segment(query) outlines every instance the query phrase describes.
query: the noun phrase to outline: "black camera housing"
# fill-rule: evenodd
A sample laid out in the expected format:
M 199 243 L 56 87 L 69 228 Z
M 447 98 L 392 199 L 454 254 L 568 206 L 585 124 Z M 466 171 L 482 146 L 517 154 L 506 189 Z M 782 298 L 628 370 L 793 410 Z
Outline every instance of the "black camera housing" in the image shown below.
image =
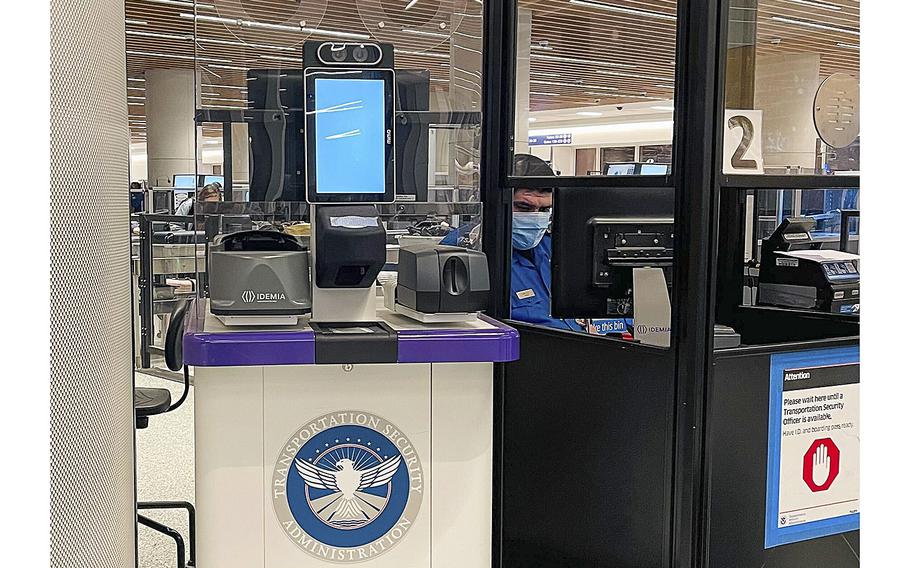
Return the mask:
M 375 68 L 394 69 L 394 50 L 390 44 L 382 44 L 370 42 L 333 42 L 307 41 L 304 45 L 304 56 L 303 65 L 304 69 L 313 68 L 337 67 L 352 68 Z

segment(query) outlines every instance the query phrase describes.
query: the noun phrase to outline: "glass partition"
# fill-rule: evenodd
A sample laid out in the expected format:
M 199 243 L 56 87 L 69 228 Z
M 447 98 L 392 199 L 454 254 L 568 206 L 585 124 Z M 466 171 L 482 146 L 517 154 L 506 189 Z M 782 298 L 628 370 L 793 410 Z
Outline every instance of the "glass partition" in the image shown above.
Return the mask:
M 563 176 L 635 175 L 667 175 L 672 154 L 675 77 L 676 20 L 677 0 L 519 0 L 517 13 L 514 154 L 532 154 L 546 162 L 553 174 Z M 543 175 L 537 172 L 513 169 L 514 176 Z M 642 164 L 661 164 L 665 167 L 642 167 Z
M 860 228 L 859 191 L 856 187 L 830 189 L 781 189 L 755 190 L 747 197 L 744 247 L 743 306 L 765 306 L 832 312 L 832 298 L 825 298 L 827 280 L 836 293 L 849 279 L 855 280 L 855 302 L 847 304 L 851 314 L 859 314 L 859 280 Z M 806 290 L 811 297 L 801 298 L 800 290 Z M 778 293 L 782 288 L 787 288 L 787 294 Z M 851 299 L 841 296 L 838 300 Z
M 182 8 L 178 16 L 195 24 L 195 64 L 200 102 L 196 115 L 200 142 L 199 174 L 224 174 L 230 198 L 253 201 L 304 200 L 305 170 L 302 131 L 303 126 L 302 49 L 305 41 L 391 43 L 394 47 L 396 82 L 396 189 L 400 202 L 456 202 L 478 200 L 482 27 L 482 3 L 475 0 L 452 0 L 428 2 L 361 0 L 354 2 L 300 2 L 296 0 L 249 0 L 241 2 L 195 2 L 195 9 Z
M 860 174 L 859 51 L 859 0 L 729 0 L 729 15 L 726 81 L 725 149 L 722 169 L 726 174 L 809 175 Z

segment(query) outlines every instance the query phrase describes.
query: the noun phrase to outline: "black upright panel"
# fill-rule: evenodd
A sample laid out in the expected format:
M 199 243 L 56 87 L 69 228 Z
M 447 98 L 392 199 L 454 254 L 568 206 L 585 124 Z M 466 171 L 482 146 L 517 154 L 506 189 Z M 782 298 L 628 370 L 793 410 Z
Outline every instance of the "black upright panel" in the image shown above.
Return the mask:
M 673 364 L 672 353 L 594 337 L 563 333 L 517 324 L 521 337 L 521 359 L 505 366 L 505 395 L 503 399 L 502 498 L 502 567 L 651 568 L 666 566 L 669 520 L 672 430 Z
M 413 112 L 429 111 L 429 97 L 430 75 L 428 70 L 415 70 L 401 69 L 396 71 L 396 104 L 398 112 L 396 119 L 396 195 L 413 195 L 416 202 L 426 202 L 428 194 L 429 124 L 423 121 L 414 120 Z
M 250 201 L 305 201 L 305 151 L 302 133 L 303 123 L 303 94 L 302 71 L 298 69 L 250 69 L 247 75 L 250 109 L 256 111 L 254 120 L 248 122 L 251 155 L 250 172 Z
M 759 350 L 746 348 L 718 352 L 711 385 L 706 450 L 709 465 L 710 493 L 708 516 L 707 567 L 712 568 L 857 568 L 859 564 L 859 531 L 764 549 L 764 532 L 768 447 L 768 416 L 770 357 L 774 351 L 793 351 L 807 347 L 855 345 L 856 339 L 804 344 L 794 343 Z

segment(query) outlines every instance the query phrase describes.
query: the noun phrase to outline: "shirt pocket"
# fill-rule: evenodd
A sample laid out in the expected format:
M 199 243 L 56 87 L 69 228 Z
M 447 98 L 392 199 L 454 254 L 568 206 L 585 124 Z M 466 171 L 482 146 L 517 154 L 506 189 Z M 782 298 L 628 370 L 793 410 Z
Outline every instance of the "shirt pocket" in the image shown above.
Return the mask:
M 539 323 L 549 320 L 549 306 L 545 299 L 537 295 L 519 299 L 514 291 L 511 300 L 511 319 L 532 323 Z

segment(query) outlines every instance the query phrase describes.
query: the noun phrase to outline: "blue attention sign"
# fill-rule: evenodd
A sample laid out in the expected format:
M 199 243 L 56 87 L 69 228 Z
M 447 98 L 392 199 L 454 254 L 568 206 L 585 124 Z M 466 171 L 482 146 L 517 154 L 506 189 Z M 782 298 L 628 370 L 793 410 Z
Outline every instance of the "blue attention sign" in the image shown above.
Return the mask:
M 530 146 L 568 145 L 572 144 L 572 133 L 561 133 L 559 134 L 553 134 L 535 135 L 529 136 L 528 140 Z
M 773 354 L 770 361 L 770 383 L 765 532 L 765 549 L 859 529 L 859 347 L 848 347 Z

